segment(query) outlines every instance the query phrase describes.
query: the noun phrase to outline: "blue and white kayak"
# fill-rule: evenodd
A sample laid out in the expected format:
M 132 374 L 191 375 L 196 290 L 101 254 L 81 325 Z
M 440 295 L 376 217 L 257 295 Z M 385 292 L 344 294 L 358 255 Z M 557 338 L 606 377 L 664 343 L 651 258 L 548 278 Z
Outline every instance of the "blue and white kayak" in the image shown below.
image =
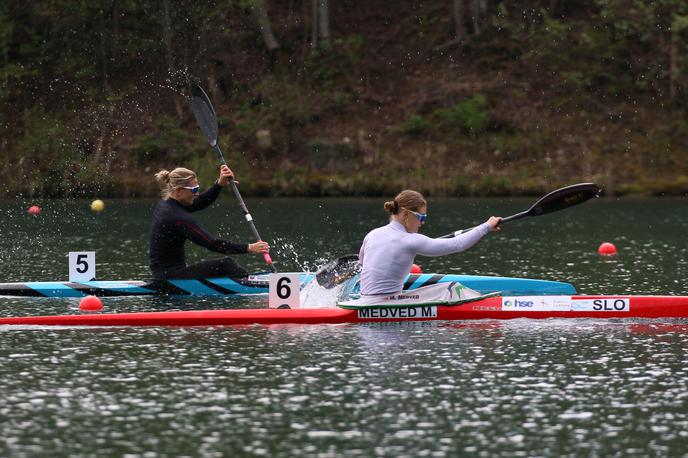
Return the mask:
M 92 295 L 103 297 L 122 296 L 175 296 L 216 297 L 238 295 L 264 294 L 268 293 L 269 273 L 258 273 L 245 277 L 235 278 L 179 279 L 161 280 L 148 282 L 140 281 L 106 281 L 66 282 L 44 282 L 0 283 L 0 296 L 49 297 L 58 298 L 81 297 Z M 576 294 L 576 290 L 571 284 L 563 282 L 523 278 L 445 274 L 411 274 L 405 280 L 404 289 L 408 290 L 443 282 L 458 282 L 480 293 L 500 292 L 504 295 L 569 295 Z M 315 274 L 308 272 L 300 272 L 302 287 L 313 281 Z

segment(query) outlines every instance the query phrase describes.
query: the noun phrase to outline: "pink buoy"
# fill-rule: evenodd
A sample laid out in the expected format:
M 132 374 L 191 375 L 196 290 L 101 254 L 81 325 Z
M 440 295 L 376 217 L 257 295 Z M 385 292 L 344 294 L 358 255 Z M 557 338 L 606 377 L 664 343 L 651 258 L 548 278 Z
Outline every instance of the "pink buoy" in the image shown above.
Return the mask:
M 412 274 L 422 274 L 422 269 L 416 264 L 412 264 L 412 266 L 410 272 Z
M 609 242 L 604 242 L 599 246 L 598 251 L 597 249 L 599 255 L 606 256 L 612 256 L 617 254 L 617 250 L 614 244 L 613 244 Z
M 36 205 L 29 206 L 28 213 L 33 216 L 37 216 L 41 213 L 41 209 L 40 207 Z
M 97 296 L 86 296 L 80 300 L 79 309 L 83 311 L 100 311 L 104 308 L 102 302 Z

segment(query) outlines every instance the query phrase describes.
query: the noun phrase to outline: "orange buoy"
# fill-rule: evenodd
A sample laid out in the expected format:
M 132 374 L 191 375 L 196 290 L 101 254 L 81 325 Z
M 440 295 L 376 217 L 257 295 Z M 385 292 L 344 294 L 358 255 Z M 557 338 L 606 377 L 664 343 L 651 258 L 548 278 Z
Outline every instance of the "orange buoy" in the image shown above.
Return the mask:
M 92 296 L 87 296 L 81 299 L 79 305 L 79 309 L 83 311 L 99 311 L 103 309 L 103 305 L 101 300 L 98 297 L 90 295 Z
M 597 249 L 599 255 L 606 256 L 612 256 L 617 254 L 617 250 L 614 244 L 613 244 L 609 242 L 604 242 L 599 246 L 598 251 Z
M 41 209 L 40 207 L 36 205 L 31 205 L 33 206 L 29 207 L 28 212 L 30 215 L 37 216 L 41 213 Z
M 416 264 L 412 264 L 412 266 L 410 272 L 412 274 L 422 274 L 422 269 Z

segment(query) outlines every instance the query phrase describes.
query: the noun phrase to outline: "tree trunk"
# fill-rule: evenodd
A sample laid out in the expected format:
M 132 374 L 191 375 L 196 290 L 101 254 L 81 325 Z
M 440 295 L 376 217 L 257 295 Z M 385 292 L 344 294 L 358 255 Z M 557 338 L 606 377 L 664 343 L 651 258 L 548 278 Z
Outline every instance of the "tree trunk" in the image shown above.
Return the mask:
M 454 39 L 458 41 L 464 40 L 465 36 L 465 30 L 463 20 L 463 0 L 453 0 L 453 13 L 455 34 Z
M 173 55 L 173 41 L 172 22 L 170 12 L 170 0 L 163 0 L 162 4 L 163 8 L 162 27 L 163 25 L 163 40 L 165 48 L 165 56 L 166 60 L 168 77 L 173 86 L 176 78 L 176 68 Z M 175 110 L 178 119 L 182 119 L 184 115 L 184 110 L 178 98 L 174 96 Z
M 273 33 L 269 17 L 267 13 L 267 9 L 264 0 L 254 0 L 252 7 L 263 39 L 266 47 L 271 53 L 280 47 Z
M 318 0 L 312 0 L 312 20 L 311 43 L 311 48 L 317 48 L 318 44 Z
M 478 0 L 479 10 L 481 15 L 486 15 L 487 13 L 488 7 L 487 0 Z
M 102 83 L 102 95 L 105 102 L 104 104 L 106 112 L 100 115 L 101 119 L 96 125 L 99 136 L 96 142 L 94 150 L 93 161 L 97 164 L 101 162 L 103 154 L 105 138 L 109 130 L 110 120 L 110 115 L 107 102 L 107 98 L 109 94 L 108 69 L 107 63 L 108 59 L 106 43 L 106 36 L 110 35 L 105 32 L 105 23 L 104 12 L 100 12 L 98 21 L 99 37 L 99 50 L 101 63 Z
M 319 16 L 318 26 L 319 36 L 324 42 L 328 42 L 330 38 L 329 9 L 328 0 L 319 0 L 319 11 L 318 18 Z
M 99 16 L 99 31 L 100 39 L 99 48 L 101 61 L 102 83 L 103 91 L 106 95 L 109 91 L 109 87 L 108 66 L 107 64 L 108 60 L 106 42 L 106 38 L 109 34 L 106 33 L 105 28 L 105 20 L 104 15 L 102 12 Z
M 678 59 L 678 46 L 679 36 L 678 38 L 679 31 L 672 28 L 670 42 L 669 65 L 669 96 L 672 103 L 675 99 L 677 94 L 677 87 L 679 78 Z
M 471 0 L 471 9 L 473 26 L 473 30 L 476 35 L 480 34 L 480 26 L 479 22 L 480 16 L 480 9 L 479 0 Z

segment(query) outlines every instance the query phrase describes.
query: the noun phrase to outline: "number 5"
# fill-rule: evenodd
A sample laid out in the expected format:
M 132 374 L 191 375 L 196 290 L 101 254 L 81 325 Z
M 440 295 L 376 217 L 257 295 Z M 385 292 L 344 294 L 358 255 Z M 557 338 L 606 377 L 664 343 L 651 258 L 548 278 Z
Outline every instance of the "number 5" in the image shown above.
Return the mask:
M 77 267 L 76 266 L 76 271 L 83 274 L 84 273 L 88 271 L 89 267 L 87 262 L 88 256 L 88 254 L 79 254 L 77 257 L 76 263 Z

